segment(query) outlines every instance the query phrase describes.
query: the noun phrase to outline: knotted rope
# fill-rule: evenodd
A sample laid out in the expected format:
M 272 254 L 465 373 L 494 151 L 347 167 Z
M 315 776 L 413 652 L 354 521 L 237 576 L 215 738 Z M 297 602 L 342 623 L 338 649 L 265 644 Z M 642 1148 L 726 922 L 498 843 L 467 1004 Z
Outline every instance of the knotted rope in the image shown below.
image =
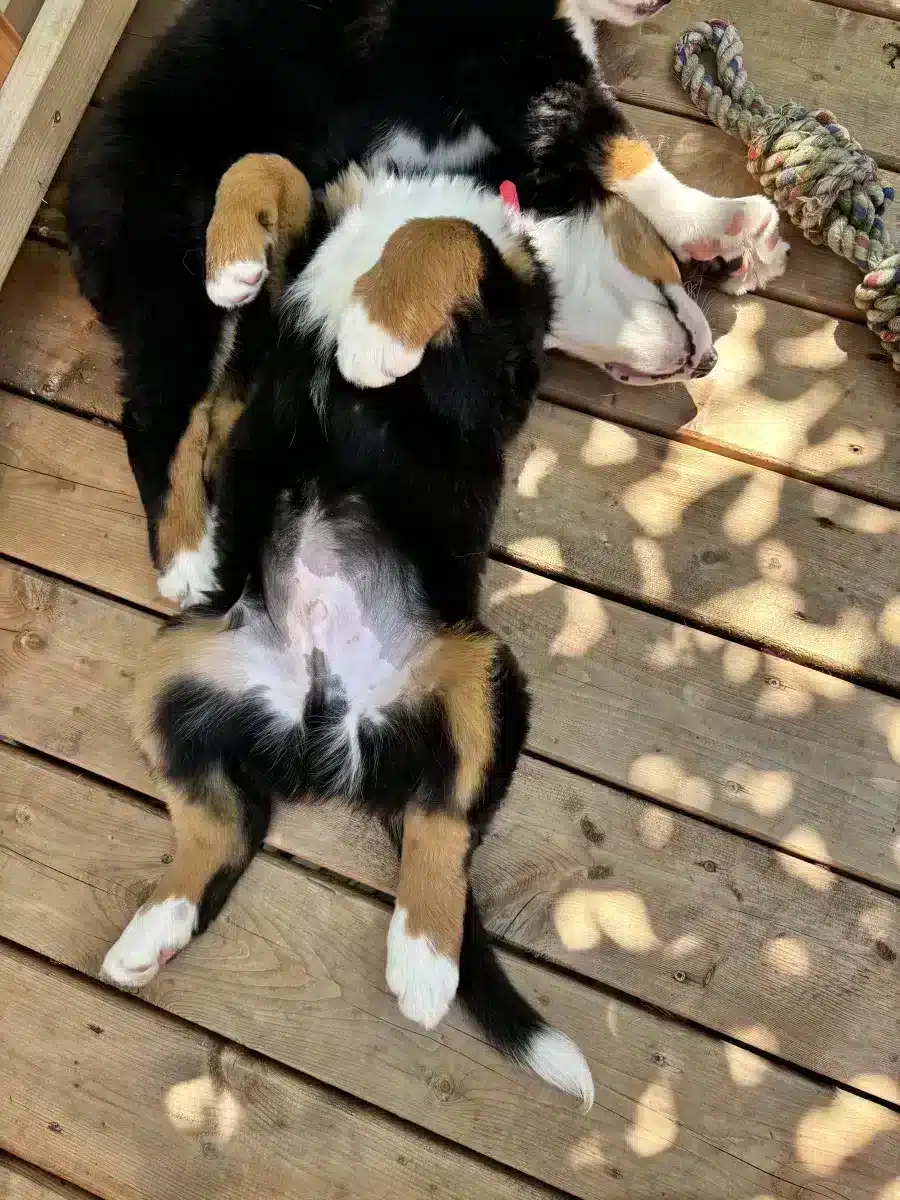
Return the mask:
M 868 325 L 880 339 L 896 370 L 900 369 L 900 247 L 894 246 L 885 230 L 884 215 L 894 196 L 893 188 L 880 185 L 875 162 L 828 110 L 790 103 L 774 109 L 749 79 L 742 60 L 743 43 L 736 27 L 724 18 L 691 26 L 675 44 L 674 69 L 697 108 L 728 134 L 739 138 L 748 146 L 748 169 L 765 192 L 813 244 L 825 244 L 867 273 L 855 293 L 856 306 L 865 311 Z M 714 56 L 719 84 L 712 78 L 700 57 L 705 51 Z

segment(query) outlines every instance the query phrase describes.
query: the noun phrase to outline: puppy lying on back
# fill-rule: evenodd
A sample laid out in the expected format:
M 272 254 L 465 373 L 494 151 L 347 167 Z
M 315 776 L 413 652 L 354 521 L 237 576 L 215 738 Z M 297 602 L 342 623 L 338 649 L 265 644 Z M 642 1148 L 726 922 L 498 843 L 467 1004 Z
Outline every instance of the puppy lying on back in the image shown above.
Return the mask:
M 515 211 L 494 192 L 465 177 L 437 175 L 401 176 L 390 168 L 363 170 L 355 166 L 326 191 L 325 211 L 317 219 L 317 228 L 339 213 L 343 219 L 288 292 L 287 305 L 319 325 L 345 379 L 366 388 L 382 387 L 417 367 L 428 345 L 447 328 L 448 316 L 430 283 L 431 262 L 411 255 L 381 254 L 405 220 L 456 215 L 473 223 L 484 235 L 526 248 L 551 283 L 545 343 L 599 362 L 628 383 L 655 383 L 661 378 L 697 378 L 709 373 L 716 361 L 708 320 L 681 283 L 678 262 L 651 225 L 626 201 L 612 195 L 576 220 Z M 205 495 L 175 485 L 205 475 L 211 487 L 222 437 L 272 335 L 272 307 L 282 292 L 284 254 L 310 210 L 309 190 L 278 156 L 249 155 L 224 176 L 207 236 L 206 274 L 209 297 L 228 313 L 210 392 L 198 408 L 169 468 L 170 487 L 157 528 L 161 594 L 184 605 L 199 603 L 215 586 L 211 516 Z M 223 349 L 230 357 L 228 374 L 222 376 Z M 439 257 L 443 238 L 429 249 Z M 232 286 L 238 277 L 253 283 Z
M 503 478 L 504 449 L 530 412 L 551 308 L 551 287 L 541 261 L 498 198 L 465 181 L 371 180 L 354 173 L 329 190 L 324 206 L 310 215 L 308 191 L 284 159 L 239 163 L 222 184 L 208 252 L 248 255 L 259 235 L 257 213 L 278 210 L 274 229 L 307 225 L 278 336 L 273 336 L 230 434 L 216 483 L 216 516 L 210 532 L 216 580 L 206 603 L 167 625 L 138 673 L 132 716 L 136 739 L 161 778 L 177 841 L 174 863 L 106 956 L 103 972 L 121 985 L 142 986 L 216 916 L 267 834 L 274 801 L 346 801 L 385 823 L 401 848 L 400 874 L 387 948 L 387 981 L 404 1015 L 430 1029 L 442 1019 L 456 994 L 496 1048 L 589 1106 L 594 1096 L 590 1070 L 574 1042 L 546 1023 L 506 978 L 485 933 L 469 884 L 470 858 L 506 793 L 527 731 L 529 696 L 512 652 L 479 620 L 481 579 Z M 341 320 L 355 296 L 375 314 L 390 311 L 427 343 L 416 368 L 390 387 L 366 391 L 343 378 L 334 355 Z M 214 435 L 235 378 L 227 364 L 201 421 Z M 189 448 L 173 481 L 175 493 L 188 487 Z M 361 278 L 356 265 L 368 254 L 373 264 Z

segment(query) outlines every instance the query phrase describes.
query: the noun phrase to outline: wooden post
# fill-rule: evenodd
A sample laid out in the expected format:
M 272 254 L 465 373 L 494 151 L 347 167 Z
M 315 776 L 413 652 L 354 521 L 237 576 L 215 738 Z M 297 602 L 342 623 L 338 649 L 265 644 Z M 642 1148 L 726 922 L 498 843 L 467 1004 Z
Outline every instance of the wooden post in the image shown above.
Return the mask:
M 0 92 L 0 280 L 2 284 L 56 169 L 137 0 L 45 0 Z
M 0 87 L 8 75 L 21 45 L 21 38 L 15 29 L 4 15 L 0 12 Z

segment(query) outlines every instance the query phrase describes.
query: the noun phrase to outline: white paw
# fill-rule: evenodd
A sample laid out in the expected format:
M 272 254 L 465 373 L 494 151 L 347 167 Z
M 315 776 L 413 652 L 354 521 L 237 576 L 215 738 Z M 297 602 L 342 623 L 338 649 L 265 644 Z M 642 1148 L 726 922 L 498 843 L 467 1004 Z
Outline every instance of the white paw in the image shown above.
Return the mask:
M 778 209 L 762 194 L 733 200 L 708 198 L 709 204 L 705 213 L 694 215 L 676 248 L 680 259 L 704 262 L 720 259 L 737 264 L 732 271 L 718 281 L 722 290 L 738 295 L 759 288 L 785 272 L 789 245 L 780 238 Z
M 101 968 L 101 976 L 121 986 L 141 987 L 150 982 L 164 964 L 189 942 L 194 932 L 198 910 L 194 903 L 184 898 L 169 898 L 143 907 L 134 916 L 120 937 L 107 954 Z
M 269 272 L 265 260 L 238 260 L 221 267 L 212 279 L 207 279 L 206 288 L 208 296 L 215 305 L 226 309 L 230 309 L 248 304 L 258 295 Z
M 216 557 L 214 541 L 214 514 L 208 514 L 205 534 L 196 549 L 178 551 L 164 572 L 158 576 L 157 587 L 161 596 L 177 604 L 183 609 L 202 604 L 216 588 Z
M 380 388 L 413 371 L 420 363 L 424 352 L 424 348 L 411 348 L 395 338 L 379 325 L 371 321 L 363 305 L 355 300 L 341 316 L 338 327 L 336 355 L 338 367 L 345 379 L 358 386 L 366 388 Z
M 459 980 L 458 964 L 438 952 L 425 936 L 410 936 L 407 932 L 407 911 L 403 908 L 395 908 L 388 935 L 386 980 L 390 990 L 397 998 L 400 1011 L 404 1016 L 428 1029 L 434 1028 L 446 1014 L 456 994 Z

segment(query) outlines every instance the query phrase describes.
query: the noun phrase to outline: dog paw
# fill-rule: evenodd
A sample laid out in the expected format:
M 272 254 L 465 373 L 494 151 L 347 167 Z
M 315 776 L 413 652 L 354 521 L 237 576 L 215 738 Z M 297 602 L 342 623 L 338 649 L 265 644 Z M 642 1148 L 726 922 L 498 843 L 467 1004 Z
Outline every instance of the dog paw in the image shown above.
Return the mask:
M 206 289 L 210 300 L 219 307 L 229 309 L 243 306 L 251 302 L 259 293 L 268 274 L 268 269 L 265 259 L 247 260 L 231 261 L 218 268 L 212 276 L 207 278 Z
M 388 935 L 386 981 L 391 992 L 396 996 L 401 1014 L 428 1029 L 434 1029 L 446 1014 L 456 994 L 459 978 L 458 964 L 439 952 L 425 936 L 411 936 L 407 929 L 407 911 L 403 908 L 395 908 Z
M 157 590 L 163 598 L 175 603 L 182 609 L 193 607 L 205 602 L 216 589 L 216 572 L 217 558 L 214 539 L 215 521 L 214 513 L 207 515 L 206 526 L 202 538 L 194 549 L 184 547 L 176 551 L 157 577 Z
M 675 247 L 679 258 L 704 264 L 720 259 L 727 267 L 718 273 L 719 286 L 725 291 L 738 295 L 760 288 L 785 272 L 789 245 L 780 238 L 778 209 L 761 194 L 734 200 L 710 198 L 706 213 L 695 215 L 686 237 Z
M 196 905 L 187 899 L 171 897 L 156 903 L 151 903 L 139 909 L 122 934 L 106 955 L 101 970 L 102 977 L 121 986 L 139 988 L 150 982 L 166 962 L 187 945 L 194 933 L 198 911 Z
M 347 381 L 364 388 L 378 388 L 388 386 L 398 378 L 408 374 L 418 366 L 424 354 L 424 347 L 410 347 L 394 337 L 386 330 L 370 319 L 363 304 L 355 299 L 339 319 L 336 352 L 338 368 Z

